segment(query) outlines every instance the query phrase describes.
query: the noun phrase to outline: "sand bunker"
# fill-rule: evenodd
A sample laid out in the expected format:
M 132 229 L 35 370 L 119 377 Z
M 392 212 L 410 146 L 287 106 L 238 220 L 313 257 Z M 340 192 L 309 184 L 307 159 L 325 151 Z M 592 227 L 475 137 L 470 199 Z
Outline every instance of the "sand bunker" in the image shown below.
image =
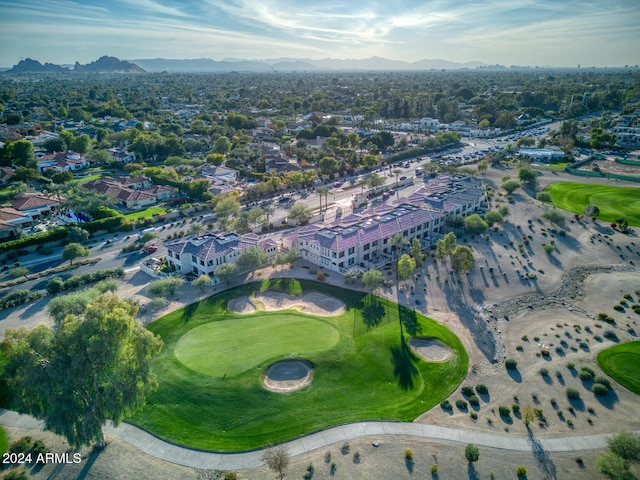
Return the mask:
M 232 312 L 242 313 L 246 314 L 253 313 L 257 310 L 255 306 L 247 296 L 243 296 L 229 300 L 227 305 L 227 309 Z
M 264 306 L 264 309 L 268 311 L 274 311 L 294 308 L 306 313 L 319 316 L 334 316 L 339 315 L 345 311 L 345 306 L 342 301 L 315 291 L 306 292 L 299 296 L 293 296 L 281 292 L 267 291 L 258 294 L 254 297 L 255 301 Z M 256 305 L 248 297 L 240 297 L 229 301 L 227 307 L 229 311 L 241 313 L 252 313 L 256 311 Z
M 434 362 L 441 362 L 447 360 L 452 354 L 451 350 L 439 340 L 432 337 L 414 337 L 409 340 L 409 345 L 412 350 L 413 351 L 422 358 L 427 361 Z
M 295 391 L 305 387 L 311 383 L 312 373 L 311 365 L 307 362 L 302 360 L 282 360 L 274 363 L 267 368 L 263 380 L 265 387 L 269 390 L 278 393 L 286 393 Z

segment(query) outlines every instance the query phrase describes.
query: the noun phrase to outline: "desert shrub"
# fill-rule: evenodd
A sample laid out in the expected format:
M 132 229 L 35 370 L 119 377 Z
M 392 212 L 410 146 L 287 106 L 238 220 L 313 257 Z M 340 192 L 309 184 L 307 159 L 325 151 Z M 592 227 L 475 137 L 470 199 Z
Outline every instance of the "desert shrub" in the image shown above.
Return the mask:
M 361 457 L 360 452 L 356 451 L 353 456 L 353 460 L 355 464 L 360 463 L 360 461 Z
M 566 366 L 567 366 L 567 368 L 571 370 L 575 368 L 575 366 L 574 362 L 568 362 Z
M 404 454 L 404 458 L 409 461 L 412 461 L 413 459 L 414 453 L 412 449 L 408 448 L 406 448 Z
M 466 396 L 468 397 L 474 394 L 474 390 L 473 387 L 469 386 L 463 386 L 461 390 L 461 393 Z
M 431 473 L 433 474 L 437 474 L 438 472 L 438 464 L 436 463 L 431 466 Z
M 461 399 L 457 399 L 459 400 L 456 400 L 456 407 L 462 410 L 468 409 L 467 408 L 467 402 Z
M 588 381 L 591 380 L 595 377 L 595 373 L 593 369 L 587 366 L 582 366 L 579 372 L 579 378 L 584 381 Z
M 468 444 L 465 448 L 465 457 L 469 463 L 473 463 L 478 461 L 479 459 L 479 451 L 478 447 L 472 444 Z
M 475 406 L 479 406 L 480 402 L 479 403 L 479 399 L 476 395 L 472 395 L 468 397 L 468 401 L 470 405 Z
M 444 410 L 446 410 L 448 411 L 452 409 L 452 406 L 449 400 L 445 400 L 440 403 L 440 407 Z
M 518 404 L 513 404 L 512 407 L 511 407 L 514 414 L 518 414 L 520 411 L 520 405 Z
M 474 388 L 476 388 L 476 392 L 479 394 L 486 394 L 488 393 L 488 389 L 486 385 L 484 384 L 479 384 Z
M 594 378 L 594 382 L 597 384 L 601 384 L 608 388 L 612 387 L 608 377 L 601 375 L 599 375 Z
M 41 291 L 18 290 L 14 290 L 6 295 L 0 299 L 0 310 L 6 309 L 32 301 L 43 297 L 44 295 Z
M 622 312 L 624 311 L 624 307 L 622 305 L 618 304 L 616 304 L 613 308 L 614 310 Z
M 31 449 L 33 445 L 33 440 L 31 436 L 26 436 L 18 439 L 11 443 L 8 448 L 8 453 L 28 453 Z
M 498 409 L 500 415 L 503 416 L 509 416 L 511 412 L 510 408 L 508 406 L 500 405 Z
M 566 395 L 568 399 L 576 400 L 580 398 L 580 394 L 578 390 L 574 388 L 570 387 L 566 389 Z
M 528 336 L 526 335 L 524 335 L 521 337 L 522 341 L 526 341 L 524 342 L 528 341 Z
M 517 345 L 519 346 L 516 346 L 516 351 L 522 352 L 523 351 L 523 347 L 521 345 Z
M 541 349 L 540 354 L 541 352 L 541 355 L 546 357 L 550 355 L 550 353 L 548 349 Z
M 477 420 L 478 416 L 476 412 L 472 411 L 469 414 L 471 419 L 473 420 Z
M 54 294 L 58 293 L 62 291 L 64 287 L 64 281 L 59 277 L 54 277 L 49 280 L 46 285 L 46 289 L 49 294 Z
M 549 372 L 547 368 L 541 368 L 539 371 L 540 375 L 544 377 L 547 377 L 549 374 Z
M 608 392 L 609 389 L 605 385 L 598 383 L 594 383 L 591 388 L 591 390 L 595 395 L 602 396 L 606 396 Z
M 27 473 L 24 469 L 16 468 L 17 469 L 12 469 L 8 470 L 6 474 L 2 477 L 5 480 L 27 480 L 29 479 L 29 475 Z
M 323 272 L 318 272 L 316 278 L 319 281 L 324 281 L 326 278 L 326 274 Z
M 227 472 L 224 477 L 224 480 L 237 480 L 237 475 L 235 472 L 231 471 L 229 472 Z
M 518 466 L 516 469 L 516 474 L 521 477 L 523 477 L 527 475 L 527 471 L 526 467 L 522 466 Z
M 517 361 L 514 359 L 508 359 L 505 361 L 505 365 L 507 369 L 511 370 L 515 370 L 517 367 Z

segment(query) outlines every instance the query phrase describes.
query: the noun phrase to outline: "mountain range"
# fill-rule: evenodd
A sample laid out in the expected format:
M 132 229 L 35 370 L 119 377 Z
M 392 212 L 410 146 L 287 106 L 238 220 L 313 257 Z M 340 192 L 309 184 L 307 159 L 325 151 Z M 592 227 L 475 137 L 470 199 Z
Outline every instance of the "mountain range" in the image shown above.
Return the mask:
M 140 59 L 127 61 L 108 56 L 104 56 L 84 66 L 76 62 L 73 68 L 49 63 L 44 64 L 30 58 L 24 59 L 7 71 L 7 73 L 69 72 L 114 73 L 156 73 L 160 72 L 177 73 L 274 72 L 310 72 L 333 71 L 415 71 L 453 69 L 473 69 L 487 65 L 481 62 L 472 62 L 462 63 L 436 59 L 429 60 L 425 59 L 415 62 L 408 62 L 376 57 L 364 59 L 303 59 L 289 58 L 250 60 L 229 58 L 218 61 L 206 58 L 196 59 Z

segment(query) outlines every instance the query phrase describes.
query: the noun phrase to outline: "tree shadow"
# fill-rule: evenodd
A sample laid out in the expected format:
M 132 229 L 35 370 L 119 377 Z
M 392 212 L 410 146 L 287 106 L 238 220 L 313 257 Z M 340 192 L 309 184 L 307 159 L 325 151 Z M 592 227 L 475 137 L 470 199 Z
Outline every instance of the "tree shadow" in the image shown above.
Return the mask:
M 417 318 L 416 312 L 413 310 L 398 304 L 398 309 L 400 322 L 402 323 L 407 333 L 412 336 L 419 334 L 422 330 Z
M 408 471 L 411 475 L 413 473 L 414 465 L 414 461 L 411 459 L 406 458 L 405 460 L 405 464 Z
M 500 415 L 501 420 L 506 424 L 511 425 L 515 422 L 511 416 L 511 415 Z
M 613 410 L 614 406 L 619 400 L 618 396 L 611 387 L 606 395 L 602 396 L 594 395 L 596 400 L 603 406 L 608 409 Z
M 469 463 L 468 466 L 468 476 L 469 480 L 479 480 L 479 476 L 477 471 L 473 463 Z
M 362 310 L 362 319 L 365 325 L 369 328 L 374 327 L 382 323 L 386 313 L 386 309 L 380 300 L 377 296 L 370 295 L 371 298 L 367 298 L 365 305 Z
M 580 398 L 576 398 L 578 399 L 568 399 L 570 405 L 576 410 L 580 411 L 584 411 L 585 410 L 585 406 L 584 401 Z
M 522 383 L 522 376 L 520 372 L 516 369 L 506 369 L 506 370 L 508 374 L 512 379 L 518 383 Z
M 394 369 L 394 374 L 398 379 L 398 383 L 402 390 L 413 390 L 415 386 L 415 378 L 418 374 L 418 370 L 414 363 L 415 359 L 414 356 L 406 345 L 403 339 L 400 345 L 391 348 L 391 359 Z
M 94 448 L 89 455 L 85 464 L 83 468 L 79 474 L 76 480 L 84 480 L 89 475 L 91 468 L 100 455 L 106 447 L 102 448 Z
M 534 437 L 532 430 L 528 429 L 529 439 L 532 446 L 532 452 L 540 470 L 543 474 L 543 478 L 546 480 L 557 480 L 556 466 L 550 457 L 550 453 L 546 451 L 540 441 Z
M 192 318 L 198 308 L 199 304 L 199 302 L 194 302 L 190 304 L 189 304 L 184 307 L 184 316 L 183 314 L 184 322 L 187 323 Z
M 487 391 L 487 393 L 480 393 L 476 392 L 476 394 L 483 402 L 488 403 L 490 400 L 490 395 Z

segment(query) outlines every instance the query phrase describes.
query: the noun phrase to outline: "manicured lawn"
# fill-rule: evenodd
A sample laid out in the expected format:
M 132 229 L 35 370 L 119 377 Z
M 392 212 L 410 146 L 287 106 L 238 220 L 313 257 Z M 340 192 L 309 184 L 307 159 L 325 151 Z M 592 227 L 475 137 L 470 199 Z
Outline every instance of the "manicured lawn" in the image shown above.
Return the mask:
M 125 215 L 126 218 L 130 220 L 136 220 L 142 218 L 151 218 L 155 215 L 161 215 L 166 213 L 166 208 L 157 206 L 153 206 L 146 209 L 136 212 L 130 213 Z
M 6 433 L 3 427 L 0 426 L 0 455 L 4 454 L 7 450 L 8 446 L 8 442 L 7 438 Z
M 163 338 L 164 347 L 153 367 L 160 387 L 148 400 L 147 407 L 130 421 L 167 440 L 195 448 L 223 451 L 246 450 L 280 442 L 346 422 L 370 420 L 410 421 L 448 396 L 465 377 L 468 366 L 468 357 L 459 339 L 447 328 L 428 318 L 384 300 L 372 305 L 365 294 L 314 282 L 290 279 L 281 279 L 271 283 L 267 281 L 248 284 L 209 298 L 168 315 L 149 325 L 149 329 Z M 346 313 L 333 317 L 316 317 L 295 311 L 263 312 L 245 315 L 228 312 L 225 307 L 229 299 L 271 288 L 276 284 L 283 290 L 293 292 L 316 290 L 343 300 L 347 307 Z M 272 362 L 285 358 L 304 358 L 314 366 L 312 385 L 293 393 L 279 394 L 267 391 L 262 385 L 262 374 Z M 455 353 L 445 362 L 435 363 L 422 361 L 405 346 L 411 332 L 440 339 Z M 399 318 L 404 322 L 401 336 Z
M 232 377 L 254 368 L 273 358 L 280 358 L 291 354 L 293 345 L 298 356 L 306 356 L 325 351 L 336 345 L 340 337 L 339 333 L 330 323 L 293 314 L 284 314 L 276 313 L 207 323 L 189 331 L 178 340 L 174 350 L 174 356 L 184 365 L 200 373 L 220 377 Z
M 76 183 L 81 184 L 94 180 L 104 177 L 106 174 L 104 173 L 100 173 L 102 174 L 96 174 L 83 177 L 76 178 L 72 180 L 71 179 L 71 183 Z
M 605 373 L 615 379 L 616 381 L 636 394 L 640 394 L 640 342 L 636 341 L 613 346 L 602 351 L 598 354 L 597 359 L 599 365 Z
M 586 206 L 590 204 L 596 205 L 600 210 L 599 219 L 608 222 L 613 222 L 620 217 L 624 217 L 631 226 L 640 226 L 640 188 L 626 187 L 616 187 L 594 184 L 567 182 L 557 182 L 549 185 L 545 190 L 551 195 L 553 204 L 562 209 L 575 213 L 582 214 Z
M 561 171 L 565 169 L 571 163 L 565 162 L 561 163 L 558 163 L 544 164 L 536 166 L 536 168 L 538 168 L 557 171 Z

